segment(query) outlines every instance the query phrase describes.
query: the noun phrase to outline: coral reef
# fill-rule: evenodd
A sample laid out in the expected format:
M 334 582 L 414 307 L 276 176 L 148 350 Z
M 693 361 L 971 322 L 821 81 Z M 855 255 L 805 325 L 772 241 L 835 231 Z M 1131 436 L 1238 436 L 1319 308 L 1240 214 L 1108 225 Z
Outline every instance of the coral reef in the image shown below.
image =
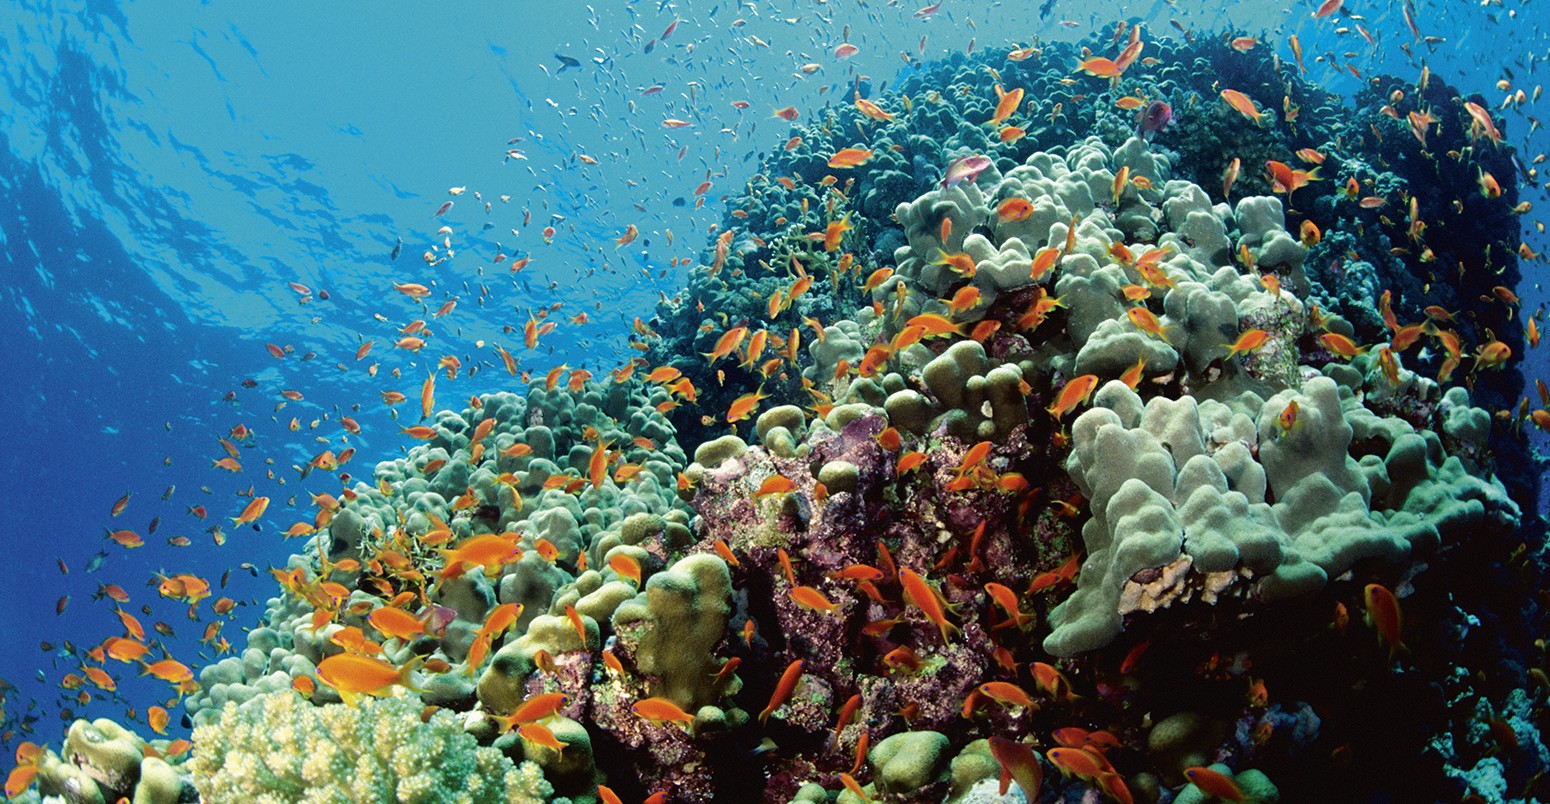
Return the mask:
M 241 653 L 204 667 L 188 700 L 196 748 L 181 770 L 141 757 L 138 738 L 101 721 L 90 762 L 46 764 L 42 790 L 176 788 L 184 773 L 208 800 L 593 800 L 602 783 L 626 799 L 749 800 L 1015 800 L 1005 780 L 1043 773 L 1044 798 L 1199 801 L 1223 783 L 1258 801 L 1311 800 L 1364 780 L 1307 773 L 1308 755 L 1338 753 L 1373 724 L 1329 714 L 1328 700 L 1361 714 L 1409 696 L 1427 703 L 1407 747 L 1465 700 L 1478 700 L 1469 743 L 1431 742 L 1429 771 L 1409 783 L 1500 794 L 1531 761 L 1482 756 L 1488 740 L 1544 758 L 1530 703 L 1453 672 L 1435 689 L 1391 670 L 1416 632 L 1382 594 L 1429 613 L 1428 637 L 1473 618 L 1446 591 L 1515 540 L 1529 496 L 1495 478 L 1496 460 L 1525 460 L 1479 397 L 1515 396 L 1522 378 L 1489 357 L 1519 342 L 1491 316 L 1454 328 L 1423 311 L 1480 294 L 1473 281 L 1418 283 L 1404 277 L 1420 262 L 1469 259 L 1465 247 L 1384 221 L 1345 187 L 1437 208 L 1447 202 L 1404 138 L 1355 136 L 1339 104 L 1266 55 L 1232 57 L 1223 43 L 1146 43 L 1157 62 L 1109 82 L 1068 78 L 1078 50 L 1052 43 L 1035 59 L 1001 50 L 920 70 L 863 106 L 861 89 L 768 163 L 757 186 L 728 198 L 732 213 L 679 294 L 636 332 L 640 373 L 599 382 L 562 371 L 427 417 L 412 448 L 320 507 L 311 541 L 275 575 L 281 586 Z M 1289 162 L 1301 150 L 1324 167 L 1295 188 L 1250 169 L 1218 190 L 1229 153 L 1252 165 Z M 1171 101 L 1180 120 L 1174 131 L 1139 132 L 1131 110 L 1143 99 Z M 1033 97 L 1014 137 L 989 121 L 1011 85 Z M 1262 127 L 1216 97 L 1222 80 L 1281 117 Z M 829 156 L 860 130 L 871 157 L 830 182 Z M 1482 241 L 1512 228 L 1504 202 L 1471 202 Z M 1301 671 L 1318 652 L 1343 659 L 1319 681 Z M 359 662 L 348 679 L 323 672 L 336 661 Z M 1366 610 L 1383 643 L 1352 621 Z M 1432 79 L 1433 109 L 1452 92 Z

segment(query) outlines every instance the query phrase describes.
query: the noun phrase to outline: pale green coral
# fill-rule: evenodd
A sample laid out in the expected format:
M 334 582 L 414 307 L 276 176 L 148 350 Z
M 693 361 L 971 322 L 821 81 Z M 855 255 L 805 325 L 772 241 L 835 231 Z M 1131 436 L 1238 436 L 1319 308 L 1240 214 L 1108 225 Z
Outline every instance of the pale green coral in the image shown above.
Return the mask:
M 441 709 L 422 722 L 423 703 L 412 695 L 367 700 L 358 706 L 334 705 L 316 707 L 291 691 L 259 695 L 243 704 L 228 703 L 215 720 L 194 729 L 195 754 L 188 764 L 202 800 L 278 804 L 283 801 L 326 804 L 372 801 L 471 804 L 478 802 L 542 802 L 553 794 L 539 767 L 527 762 L 517 767 L 495 748 L 479 747 L 474 738 L 464 733 L 451 713 Z
M 680 559 L 668 570 L 653 575 L 642 592 L 616 609 L 611 623 L 622 645 L 631 653 L 641 672 L 656 679 L 651 694 L 668 698 L 690 711 L 715 701 L 718 691 L 714 647 L 722 639 L 731 610 L 731 576 L 725 561 L 713 555 L 697 554 Z
M 1054 630 L 1043 645 L 1052 655 L 1067 656 L 1104 646 L 1122 630 L 1124 616 L 1198 598 L 1210 604 L 1228 588 L 1251 578 L 1262 598 L 1282 598 L 1317 590 L 1364 559 L 1395 565 L 1482 525 L 1515 526 L 1520 513 L 1497 480 L 1446 451 L 1437 433 L 1367 410 L 1352 388 L 1321 375 L 1266 399 L 1248 391 L 1226 401 L 1154 398 L 1147 402 L 1119 382 L 1109 382 L 1094 396 L 1093 407 L 1072 424 L 1073 451 L 1066 468 L 1091 505 L 1092 516 L 1081 530 L 1087 554 L 1075 592 L 1049 615 Z M 1451 393 L 1450 417 L 1463 423 L 1489 414 L 1468 408 L 1466 392 Z M 1352 439 L 1357 426 L 1365 437 Z

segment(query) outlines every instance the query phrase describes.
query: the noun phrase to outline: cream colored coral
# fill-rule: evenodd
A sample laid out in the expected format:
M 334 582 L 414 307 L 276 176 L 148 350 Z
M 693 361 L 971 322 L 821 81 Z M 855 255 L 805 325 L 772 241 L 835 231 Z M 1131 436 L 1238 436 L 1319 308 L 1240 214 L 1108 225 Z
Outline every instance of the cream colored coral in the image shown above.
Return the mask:
M 241 705 L 229 702 L 212 722 L 194 729 L 195 755 L 188 763 L 198 790 L 204 800 L 323 804 L 393 800 L 423 804 L 478 804 L 482 802 L 541 802 L 553 794 L 539 767 L 525 761 L 520 768 L 495 749 L 480 746 L 459 728 L 455 718 L 443 709 L 422 723 L 423 703 L 413 694 L 366 701 L 356 708 L 341 704 L 316 707 L 291 691 L 261 695 Z

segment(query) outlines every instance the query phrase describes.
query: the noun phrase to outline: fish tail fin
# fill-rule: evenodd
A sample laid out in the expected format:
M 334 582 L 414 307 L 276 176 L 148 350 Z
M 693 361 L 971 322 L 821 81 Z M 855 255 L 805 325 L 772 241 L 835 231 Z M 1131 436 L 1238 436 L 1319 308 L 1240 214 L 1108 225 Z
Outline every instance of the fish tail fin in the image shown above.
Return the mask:
M 398 669 L 400 684 L 410 690 L 422 694 L 427 694 L 427 690 L 413 684 L 412 673 L 424 663 L 425 656 L 416 654 Z

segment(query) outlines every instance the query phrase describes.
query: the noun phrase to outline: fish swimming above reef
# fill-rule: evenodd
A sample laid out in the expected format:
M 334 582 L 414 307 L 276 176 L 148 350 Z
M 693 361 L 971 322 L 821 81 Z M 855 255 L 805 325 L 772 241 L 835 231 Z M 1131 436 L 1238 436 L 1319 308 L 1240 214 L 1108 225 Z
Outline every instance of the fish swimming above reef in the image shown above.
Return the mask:
M 1144 141 L 1149 141 L 1153 135 L 1167 128 L 1173 120 L 1173 114 L 1171 106 L 1165 102 L 1158 99 L 1147 104 L 1138 115 L 1137 127 L 1135 136 Z
M 562 63 L 562 67 L 554 73 L 557 75 L 571 68 L 580 68 L 580 63 L 577 59 L 557 53 L 553 57 Z
M 983 155 L 976 154 L 957 159 L 948 166 L 940 183 L 941 187 L 948 188 L 966 180 L 971 182 L 981 173 L 991 165 L 990 159 Z

